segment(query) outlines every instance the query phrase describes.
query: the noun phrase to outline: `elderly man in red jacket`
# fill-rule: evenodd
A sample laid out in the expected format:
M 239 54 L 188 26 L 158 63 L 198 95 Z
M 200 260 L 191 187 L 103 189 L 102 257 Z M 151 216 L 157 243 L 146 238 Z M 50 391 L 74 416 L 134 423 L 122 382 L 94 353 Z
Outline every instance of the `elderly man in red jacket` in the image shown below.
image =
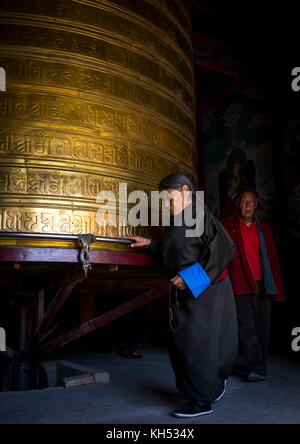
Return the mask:
M 266 357 L 269 339 L 272 299 L 279 301 L 285 300 L 285 295 L 277 252 L 271 228 L 268 223 L 256 217 L 255 212 L 258 202 L 258 195 L 255 189 L 245 188 L 239 192 L 238 203 L 240 215 L 227 220 L 222 223 L 237 246 L 234 258 L 230 266 L 229 272 L 236 302 L 239 328 L 239 338 L 242 363 L 237 364 L 237 369 L 245 376 L 247 381 L 266 381 L 267 373 Z

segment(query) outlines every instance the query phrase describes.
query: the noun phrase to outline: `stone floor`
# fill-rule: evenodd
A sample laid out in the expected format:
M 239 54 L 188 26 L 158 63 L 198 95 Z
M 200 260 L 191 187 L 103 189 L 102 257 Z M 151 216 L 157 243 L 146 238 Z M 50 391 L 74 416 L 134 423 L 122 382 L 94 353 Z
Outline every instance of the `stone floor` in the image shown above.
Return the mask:
M 233 376 L 229 381 L 226 395 L 220 403 L 214 405 L 213 414 L 189 420 L 177 419 L 170 415 L 173 409 L 185 403 L 185 400 L 175 388 L 174 378 L 166 349 L 148 347 L 140 351 L 145 356 L 140 360 L 126 359 L 114 354 L 103 354 L 85 351 L 62 351 L 56 355 L 54 359 L 64 359 L 110 372 L 111 383 L 106 385 L 96 385 L 67 389 L 53 387 L 40 391 L 0 393 L 0 424 L 151 424 L 255 424 L 259 423 L 272 424 L 300 424 L 300 362 L 273 355 L 269 357 L 269 378 L 267 382 L 257 383 L 247 383 Z M 46 366 L 49 373 L 50 386 L 54 382 L 54 362 L 47 362 Z

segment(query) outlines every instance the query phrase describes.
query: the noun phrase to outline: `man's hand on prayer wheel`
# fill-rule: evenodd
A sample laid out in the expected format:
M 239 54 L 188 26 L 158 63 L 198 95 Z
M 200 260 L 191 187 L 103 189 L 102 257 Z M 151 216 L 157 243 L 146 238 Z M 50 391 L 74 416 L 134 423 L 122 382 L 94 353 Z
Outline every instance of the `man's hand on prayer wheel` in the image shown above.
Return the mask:
M 132 236 L 134 237 L 124 237 L 124 239 L 130 240 L 134 242 L 131 245 L 131 247 L 136 248 L 146 247 L 150 245 L 151 243 L 151 239 L 149 239 L 137 236 Z
M 180 290 L 186 290 L 187 288 L 187 286 L 182 278 L 178 275 L 171 279 L 171 281 L 174 286 Z

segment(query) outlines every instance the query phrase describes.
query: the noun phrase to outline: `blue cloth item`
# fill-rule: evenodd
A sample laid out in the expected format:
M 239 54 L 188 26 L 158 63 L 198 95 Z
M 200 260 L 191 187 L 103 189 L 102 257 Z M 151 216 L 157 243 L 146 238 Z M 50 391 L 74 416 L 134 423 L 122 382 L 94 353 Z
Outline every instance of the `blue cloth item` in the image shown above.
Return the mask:
M 195 298 L 198 298 L 200 294 L 204 292 L 211 284 L 211 280 L 206 273 L 199 263 L 195 263 L 195 264 L 183 270 L 178 273 L 184 281 L 191 292 Z
M 264 237 L 263 232 L 261 226 L 257 217 L 255 217 L 255 218 L 257 225 L 259 239 L 260 247 L 261 258 L 261 262 L 263 277 L 265 292 L 269 294 L 276 294 L 277 290 L 273 280 L 272 272 L 270 266 L 269 260 Z

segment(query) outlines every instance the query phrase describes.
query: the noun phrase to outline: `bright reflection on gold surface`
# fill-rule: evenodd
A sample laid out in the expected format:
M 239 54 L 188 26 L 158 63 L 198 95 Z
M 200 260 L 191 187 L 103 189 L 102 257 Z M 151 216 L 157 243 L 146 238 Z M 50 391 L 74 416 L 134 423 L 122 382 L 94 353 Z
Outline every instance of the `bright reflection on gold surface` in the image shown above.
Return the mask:
M 194 81 L 190 24 L 184 0 L 88 0 L 81 2 L 74 0 L 29 1 L 2 0 L 0 23 L 0 66 L 5 68 L 7 76 L 7 91 L 0 93 L 0 231 L 36 233 L 78 234 L 83 233 L 115 237 L 135 234 L 136 230 L 131 227 L 99 227 L 96 222 L 97 205 L 96 196 L 102 190 L 116 191 L 119 182 L 128 182 L 128 192 L 138 189 L 148 192 L 156 187 L 162 177 L 173 172 L 182 172 L 191 177 L 196 177 Z M 146 229 L 137 229 L 138 234 L 146 234 Z

